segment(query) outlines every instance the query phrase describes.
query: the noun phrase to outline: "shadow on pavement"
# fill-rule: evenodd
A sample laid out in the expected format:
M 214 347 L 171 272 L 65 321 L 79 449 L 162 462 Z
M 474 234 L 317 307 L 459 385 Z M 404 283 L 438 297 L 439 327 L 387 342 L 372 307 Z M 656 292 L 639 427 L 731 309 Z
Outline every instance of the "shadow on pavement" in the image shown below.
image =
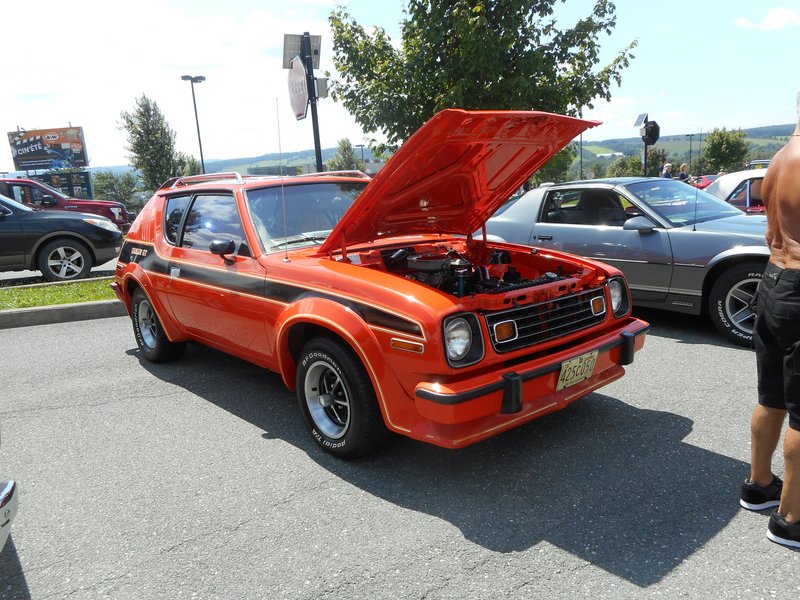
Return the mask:
M 0 598 L 7 600 L 30 600 L 31 596 L 27 583 L 13 540 L 13 532 L 6 542 L 5 546 L 0 553 Z
M 160 379 L 182 387 L 264 431 L 264 438 L 279 438 L 305 451 L 309 457 L 334 475 L 386 501 L 448 521 L 470 541 L 492 551 L 502 553 L 522 551 L 545 541 L 643 588 L 660 581 L 717 534 L 738 514 L 738 483 L 748 469 L 743 462 L 682 442 L 692 429 L 692 420 L 671 413 L 636 408 L 598 392 L 560 412 L 466 449 L 450 451 L 399 437 L 383 451 L 357 462 L 341 462 L 318 449 L 304 427 L 292 393 L 286 391 L 279 376 L 207 348 L 191 345 L 183 359 L 171 365 L 154 365 L 141 358 L 141 365 Z
M 734 344 L 726 340 L 716 329 L 706 314 L 700 315 L 691 315 L 655 309 L 635 308 L 633 312 L 635 316 L 648 322 L 651 326 L 650 334 L 675 340 L 685 344 L 706 344 L 719 347 L 740 348 Z

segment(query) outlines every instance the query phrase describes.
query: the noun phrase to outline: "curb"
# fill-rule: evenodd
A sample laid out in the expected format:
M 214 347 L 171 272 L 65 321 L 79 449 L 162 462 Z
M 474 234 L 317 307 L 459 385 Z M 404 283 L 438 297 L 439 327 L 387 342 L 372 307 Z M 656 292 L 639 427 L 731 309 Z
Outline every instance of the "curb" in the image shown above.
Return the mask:
M 0 311 L 0 329 L 4 329 L 69 322 L 75 321 L 123 316 L 127 316 L 127 311 L 124 303 L 116 299 L 112 300 L 89 302 L 7 310 Z

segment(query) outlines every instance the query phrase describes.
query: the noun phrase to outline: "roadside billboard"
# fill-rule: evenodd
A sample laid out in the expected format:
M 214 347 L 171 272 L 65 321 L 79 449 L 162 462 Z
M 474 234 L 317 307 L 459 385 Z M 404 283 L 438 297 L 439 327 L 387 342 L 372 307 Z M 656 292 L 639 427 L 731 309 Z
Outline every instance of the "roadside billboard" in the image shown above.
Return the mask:
M 87 166 L 86 149 L 82 127 L 68 127 L 64 128 L 56 128 L 7 132 L 15 169 L 21 171 L 27 171 L 47 169 L 56 169 Z

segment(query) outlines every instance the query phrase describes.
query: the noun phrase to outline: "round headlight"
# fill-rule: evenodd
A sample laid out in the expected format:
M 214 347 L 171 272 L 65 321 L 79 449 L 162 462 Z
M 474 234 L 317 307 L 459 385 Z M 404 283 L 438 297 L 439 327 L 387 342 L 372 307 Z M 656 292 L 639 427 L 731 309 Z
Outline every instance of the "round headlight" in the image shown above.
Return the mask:
M 624 300 L 624 291 L 622 283 L 617 279 L 613 279 L 609 281 L 609 288 L 612 307 L 612 311 L 616 314 L 620 309 Z
M 451 361 L 457 361 L 463 359 L 469 351 L 472 343 L 472 332 L 468 322 L 461 317 L 450 320 L 445 327 L 445 344 L 448 357 Z

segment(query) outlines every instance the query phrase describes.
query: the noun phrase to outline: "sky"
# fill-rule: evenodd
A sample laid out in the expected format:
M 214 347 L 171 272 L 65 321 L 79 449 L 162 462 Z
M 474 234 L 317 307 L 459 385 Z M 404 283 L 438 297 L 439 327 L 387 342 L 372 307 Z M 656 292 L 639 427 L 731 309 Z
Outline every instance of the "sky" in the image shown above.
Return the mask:
M 133 111 L 136 99 L 144 94 L 156 102 L 176 135 L 177 149 L 200 158 L 190 86 L 181 75 L 204 75 L 207 81 L 194 85 L 205 160 L 248 157 L 281 151 L 285 153 L 314 148 L 311 117 L 296 121 L 289 105 L 287 71 L 282 68 L 283 36 L 306 32 L 322 36 L 320 77 L 332 70 L 332 37 L 327 19 L 336 0 L 138 0 L 134 2 L 118 0 L 41 0 L 11 3 L 3 9 L 5 26 L 3 84 L 0 88 L 0 129 L 4 132 L 74 126 L 82 126 L 91 167 L 128 165 L 125 132 L 119 129 L 121 111 Z M 610 35 L 600 37 L 602 65 L 633 40 L 639 40 L 630 67 L 622 72 L 622 86 L 613 85 L 611 102 L 599 101 L 582 116 L 604 122 L 584 135 L 584 141 L 638 136 L 634 121 L 641 112 L 659 123 L 661 136 L 705 132 L 718 127 L 732 129 L 797 122 L 798 60 L 800 45 L 800 0 L 676 0 L 658 4 L 650 0 L 616 0 L 617 25 Z M 335 147 L 339 139 L 347 138 L 354 144 L 367 143 L 374 134 L 365 135 L 342 105 L 327 97 L 318 101 L 321 147 Z M 380 26 L 399 44 L 403 0 L 339 0 L 362 26 Z M 567 27 L 591 13 L 593 0 L 568 0 L 555 6 L 559 27 Z M 0 145 L 0 172 L 14 172 L 11 150 L 5 142 Z

